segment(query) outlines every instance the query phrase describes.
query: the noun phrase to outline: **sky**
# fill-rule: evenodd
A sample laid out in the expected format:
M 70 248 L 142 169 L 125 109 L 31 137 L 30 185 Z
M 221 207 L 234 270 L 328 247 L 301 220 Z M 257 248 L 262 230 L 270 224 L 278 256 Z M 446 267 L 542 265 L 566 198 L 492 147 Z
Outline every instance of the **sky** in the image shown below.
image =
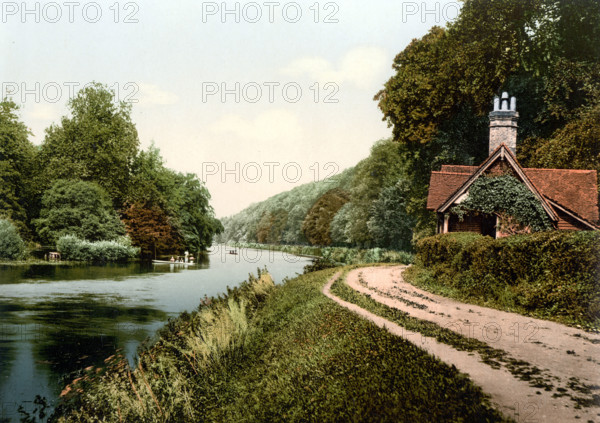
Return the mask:
M 112 1 L 0 2 L 0 67 L 2 97 L 10 97 L 21 106 L 20 117 L 33 132 L 32 141 L 38 145 L 43 142 L 45 129 L 68 113 L 67 102 L 81 88 L 94 80 L 113 88 L 116 100 L 132 102 L 132 115 L 143 150 L 154 143 L 161 151 L 167 166 L 178 171 L 195 173 L 206 183 L 217 218 L 231 215 L 254 203 L 301 184 L 332 176 L 366 158 L 374 141 L 392 136 L 373 97 L 393 74 L 392 61 L 413 39 L 421 37 L 434 25 L 442 26 L 456 18 L 461 4 L 456 1 L 413 1 L 383 0 L 305 1 L 211 2 L 180 0 L 173 2 L 148 0 L 116 2 Z

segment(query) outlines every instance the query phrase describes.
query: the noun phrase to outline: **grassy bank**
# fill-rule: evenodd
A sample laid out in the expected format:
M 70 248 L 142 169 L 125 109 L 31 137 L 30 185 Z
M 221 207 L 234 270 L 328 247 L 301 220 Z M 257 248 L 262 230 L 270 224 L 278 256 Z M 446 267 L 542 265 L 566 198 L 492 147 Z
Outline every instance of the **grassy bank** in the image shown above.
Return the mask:
M 404 251 L 388 250 L 380 248 L 367 249 L 363 249 L 340 247 L 322 247 L 295 245 L 284 245 L 249 243 L 242 243 L 238 242 L 231 245 L 240 248 L 244 248 L 261 249 L 273 251 L 280 251 L 292 254 L 322 258 L 333 263 L 344 265 L 378 263 L 395 263 L 408 264 L 412 263 L 414 256 L 411 252 Z
M 490 407 L 481 391 L 464 376 L 416 347 L 361 319 L 322 295 L 321 288 L 334 271 L 330 269 L 301 276 L 276 287 L 267 275 L 263 274 L 228 292 L 227 296 L 204 301 L 197 312 L 183 315 L 165 327 L 156 343 L 140 354 L 138 365 L 133 369 L 118 355 L 107 359 L 107 370 L 89 369 L 85 376 L 65 389 L 64 403 L 58 410 L 57 420 L 62 422 L 81 421 L 283 421 L 501 421 L 503 417 Z
M 403 275 L 407 281 L 426 290 L 463 301 L 591 329 L 600 329 L 600 235 L 596 232 L 572 232 L 551 231 L 494 239 L 471 233 L 461 233 L 438 235 L 418 241 L 415 262 Z

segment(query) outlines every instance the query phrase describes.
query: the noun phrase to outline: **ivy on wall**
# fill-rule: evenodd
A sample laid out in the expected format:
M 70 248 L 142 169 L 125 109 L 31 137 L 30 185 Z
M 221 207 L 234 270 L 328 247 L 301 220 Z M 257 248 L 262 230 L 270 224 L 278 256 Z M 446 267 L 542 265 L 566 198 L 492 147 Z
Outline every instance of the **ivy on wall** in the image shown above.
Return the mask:
M 486 214 L 498 214 L 518 223 L 524 227 L 529 227 L 533 232 L 551 229 L 553 227 L 551 221 L 536 197 L 522 182 L 510 175 L 478 178 L 470 187 L 468 197 L 461 203 L 453 207 L 451 211 L 459 216 L 461 220 L 468 212 L 478 212 Z

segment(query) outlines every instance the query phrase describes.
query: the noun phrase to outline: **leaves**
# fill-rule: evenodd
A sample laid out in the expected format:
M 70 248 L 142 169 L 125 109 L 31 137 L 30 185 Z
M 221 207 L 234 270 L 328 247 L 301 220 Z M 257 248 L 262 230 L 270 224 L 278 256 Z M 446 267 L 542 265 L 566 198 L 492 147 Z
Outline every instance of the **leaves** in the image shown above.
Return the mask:
M 552 222 L 533 193 L 522 183 L 513 176 L 507 174 L 493 177 L 480 177 L 470 186 L 466 200 L 450 209 L 461 217 L 465 214 L 473 211 L 491 215 L 500 213 L 512 217 L 520 224 L 529 228 L 533 231 L 540 231 L 552 229 Z
M 39 236 L 43 242 L 54 245 L 61 236 L 71 234 L 90 241 L 111 240 L 125 233 L 123 225 L 112 207 L 112 203 L 108 194 L 100 186 L 91 182 L 67 180 L 58 180 L 42 195 L 42 207 L 39 218 L 34 221 Z

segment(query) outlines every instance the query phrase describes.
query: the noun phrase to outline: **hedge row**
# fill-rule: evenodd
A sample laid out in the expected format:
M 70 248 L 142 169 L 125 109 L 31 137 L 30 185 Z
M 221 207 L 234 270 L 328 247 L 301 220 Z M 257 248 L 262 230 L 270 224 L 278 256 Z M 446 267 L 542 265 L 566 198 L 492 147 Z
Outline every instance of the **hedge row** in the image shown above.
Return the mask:
M 454 287 L 466 297 L 471 297 L 544 316 L 562 316 L 575 321 L 596 322 L 600 319 L 600 232 L 583 232 L 548 231 L 497 239 L 470 233 L 461 233 L 438 235 L 423 239 L 417 245 L 416 264 L 433 271 L 437 282 Z
M 139 248 L 131 246 L 129 239 L 124 237 L 118 240 L 110 241 L 100 241 L 92 242 L 80 239 L 72 235 L 67 235 L 60 238 L 57 243 L 57 249 L 61 254 L 63 259 L 77 261 L 114 262 L 126 261 L 131 258 L 138 256 L 140 252 Z

